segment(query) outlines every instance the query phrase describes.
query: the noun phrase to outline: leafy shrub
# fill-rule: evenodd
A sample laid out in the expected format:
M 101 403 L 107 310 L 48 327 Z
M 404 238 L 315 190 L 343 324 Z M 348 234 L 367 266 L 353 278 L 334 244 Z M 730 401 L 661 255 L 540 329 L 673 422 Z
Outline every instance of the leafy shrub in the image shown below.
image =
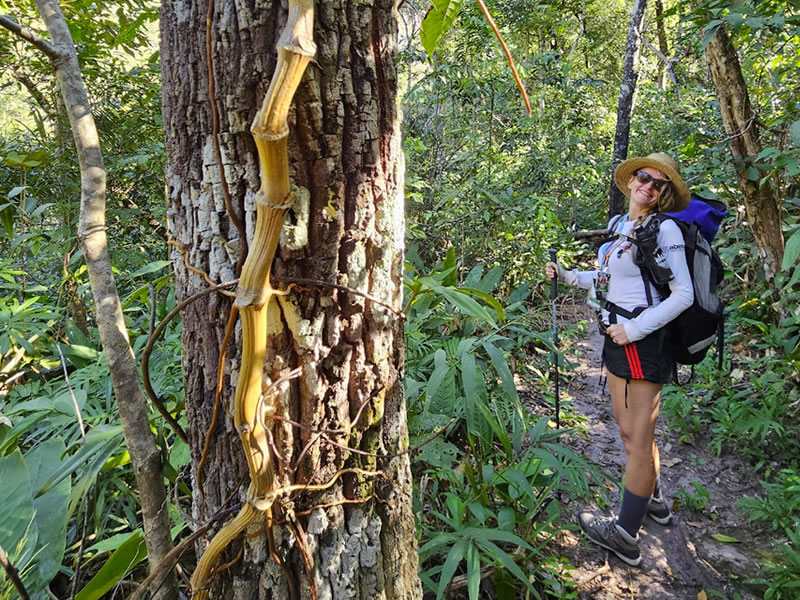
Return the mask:
M 559 573 L 567 567 L 555 557 L 549 557 L 545 543 L 561 530 L 558 493 L 580 498 L 590 495 L 587 477 L 602 478 L 600 473 L 558 440 L 561 432 L 551 430 L 548 417 L 532 418 L 521 404 L 508 355 L 522 355 L 533 347 L 544 347 L 542 334 L 525 327 L 527 285 L 516 288 L 505 303 L 489 295 L 503 278 L 500 269 L 473 268 L 460 287 L 455 276 L 455 256 L 452 250 L 430 276 L 419 276 L 413 266 L 407 269 L 406 384 L 411 446 L 420 446 L 412 465 L 419 482 L 414 499 L 421 532 L 421 576 L 426 587 L 440 599 L 453 579 L 462 572 L 470 599 L 476 599 L 485 568 L 494 568 L 496 589 L 502 597 L 513 597 L 515 588 L 541 598 L 541 589 L 559 590 L 568 598 L 570 586 Z

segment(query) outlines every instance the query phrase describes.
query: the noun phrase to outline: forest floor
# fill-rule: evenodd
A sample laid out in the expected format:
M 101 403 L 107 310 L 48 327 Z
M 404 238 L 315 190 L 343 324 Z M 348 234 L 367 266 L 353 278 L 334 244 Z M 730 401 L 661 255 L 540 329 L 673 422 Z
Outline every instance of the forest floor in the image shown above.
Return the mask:
M 640 541 L 643 559 L 639 567 L 630 567 L 604 549 L 588 542 L 580 531 L 566 532 L 560 541 L 564 555 L 575 568 L 570 575 L 578 584 L 578 598 L 604 600 L 625 598 L 663 600 L 704 600 L 709 597 L 749 600 L 763 596 L 757 589 L 744 585 L 744 579 L 759 576 L 759 558 L 768 552 L 769 534 L 748 523 L 743 512 L 734 503 L 743 496 L 755 496 L 761 487 L 747 458 L 732 453 L 719 457 L 706 448 L 706 441 L 699 435 L 693 445 L 678 442 L 679 433 L 668 429 L 665 415 L 660 415 L 655 435 L 660 449 L 662 490 L 674 513 L 672 523 L 663 527 L 647 516 L 640 532 Z M 624 451 L 611 410 L 607 387 L 600 385 L 600 352 L 602 340 L 592 313 L 575 306 L 566 306 L 564 312 L 589 321 L 587 338 L 571 345 L 567 358 L 578 366 L 561 376 L 569 382 L 561 392 L 562 403 L 574 414 L 575 430 L 565 440 L 575 450 L 602 468 L 615 483 L 621 481 L 624 471 Z M 701 512 L 680 504 L 689 495 L 698 496 L 694 481 L 708 491 L 708 504 Z M 535 393 L 521 389 L 523 401 L 538 413 L 543 407 Z M 594 503 L 587 507 L 572 501 L 564 507 L 567 519 L 578 510 L 600 510 Z M 617 498 L 618 489 L 609 489 L 610 498 Z M 607 510 L 617 510 L 614 501 Z

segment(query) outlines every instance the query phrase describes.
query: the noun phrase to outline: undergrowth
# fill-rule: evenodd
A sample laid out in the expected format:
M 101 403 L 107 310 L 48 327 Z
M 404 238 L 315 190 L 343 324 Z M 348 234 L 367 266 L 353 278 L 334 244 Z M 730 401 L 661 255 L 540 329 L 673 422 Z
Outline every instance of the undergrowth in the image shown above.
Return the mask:
M 587 498 L 590 494 L 589 481 L 605 477 L 599 470 L 559 441 L 563 431 L 555 431 L 551 418 L 532 416 L 522 404 L 515 384 L 512 356 L 541 356 L 543 361 L 534 368 L 545 387 L 550 374 L 546 364 L 553 349 L 551 332 L 531 329 L 527 301 L 532 292 L 527 284 L 519 285 L 499 300 L 491 295 L 502 279 L 502 270 L 474 267 L 459 286 L 453 251 L 426 277 L 410 264 L 406 275 L 407 297 L 411 299 L 406 326 L 406 386 L 411 444 L 420 446 L 412 461 L 416 483 L 414 503 L 420 537 L 421 576 L 426 589 L 438 599 L 448 590 L 465 589 L 471 600 L 482 597 L 483 578 L 492 573 L 493 588 L 499 599 L 557 597 L 576 598 L 575 583 L 564 575 L 572 567 L 547 544 L 562 530 L 561 499 Z

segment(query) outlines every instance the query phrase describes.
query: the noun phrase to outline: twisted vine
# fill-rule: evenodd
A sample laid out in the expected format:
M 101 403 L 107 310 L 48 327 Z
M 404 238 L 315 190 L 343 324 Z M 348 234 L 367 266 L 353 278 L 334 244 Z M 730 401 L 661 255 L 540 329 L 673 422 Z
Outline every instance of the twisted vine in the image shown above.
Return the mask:
M 191 579 L 193 598 L 204 599 L 208 597 L 207 584 L 221 552 L 249 526 L 269 512 L 276 498 L 297 489 L 325 489 L 347 470 L 341 471 L 324 486 L 288 486 L 278 489 L 274 487 L 275 473 L 269 439 L 268 424 L 258 418 L 267 327 L 267 307 L 272 297 L 278 292 L 271 287 L 269 275 L 279 239 L 285 213 L 293 204 L 289 178 L 287 117 L 290 104 L 306 68 L 317 50 L 313 41 L 313 0 L 290 0 L 288 21 L 277 43 L 278 60 L 267 94 L 251 128 L 258 152 L 261 172 L 261 186 L 256 196 L 256 223 L 254 239 L 242 269 L 235 302 L 241 320 L 243 345 L 241 366 L 234 398 L 234 424 L 242 443 L 250 474 L 250 482 L 241 511 L 217 533 L 200 559 Z M 263 400 L 274 406 L 274 396 Z

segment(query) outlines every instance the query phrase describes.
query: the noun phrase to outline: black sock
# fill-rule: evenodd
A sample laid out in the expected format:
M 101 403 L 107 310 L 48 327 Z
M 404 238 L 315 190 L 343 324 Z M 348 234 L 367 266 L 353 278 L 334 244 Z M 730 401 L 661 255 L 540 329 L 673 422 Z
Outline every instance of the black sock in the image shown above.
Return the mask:
M 657 476 L 655 482 L 654 490 L 652 496 L 656 498 L 660 497 L 661 495 L 660 482 L 660 476 Z
M 622 503 L 617 520 L 617 522 L 630 536 L 635 538 L 646 514 L 650 497 L 644 497 L 636 495 L 631 492 L 626 488 L 624 491 Z

